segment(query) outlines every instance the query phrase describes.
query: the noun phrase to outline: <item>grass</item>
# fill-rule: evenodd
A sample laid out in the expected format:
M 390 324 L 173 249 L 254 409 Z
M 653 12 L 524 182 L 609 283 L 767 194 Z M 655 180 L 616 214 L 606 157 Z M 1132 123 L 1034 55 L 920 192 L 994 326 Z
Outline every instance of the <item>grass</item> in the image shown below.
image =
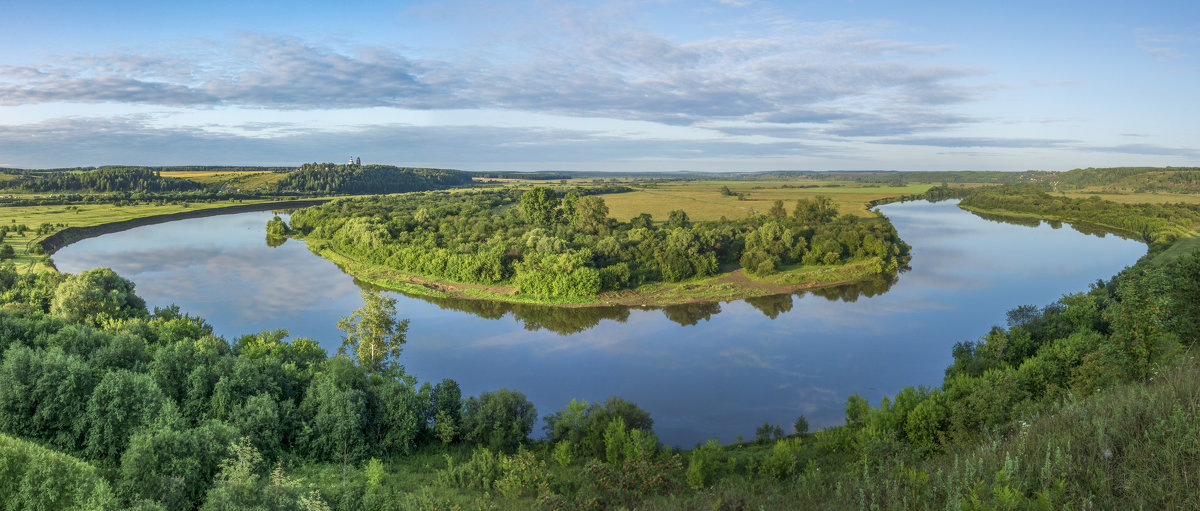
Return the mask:
M 117 206 L 109 204 L 94 204 L 0 207 L 0 224 L 14 225 L 25 224 L 30 230 L 21 235 L 11 231 L 2 242 L 13 247 L 16 256 L 12 259 L 19 271 L 52 270 L 46 263 L 43 256 L 32 254 L 31 250 L 35 243 L 51 234 L 35 235 L 37 228 L 45 222 L 56 226 L 54 232 L 70 227 L 87 227 L 153 216 L 223 207 L 242 204 L 269 203 L 270 199 L 194 203 L 176 203 L 161 205 L 146 204 L 126 206 Z
M 1062 192 L 1065 196 L 1073 198 L 1089 198 L 1094 196 L 1109 201 L 1134 204 L 1139 203 L 1153 203 L 1157 204 L 1170 203 L 1200 204 L 1200 194 L 1188 193 L 1114 191 L 1105 187 L 1089 187 L 1085 189 Z
M 715 220 L 722 217 L 739 218 L 758 213 L 765 213 L 776 200 L 782 200 L 789 213 L 798 199 L 822 195 L 832 198 L 841 213 L 864 217 L 873 216 L 864 206 L 869 200 L 922 193 L 935 184 L 912 184 L 904 186 L 865 186 L 842 181 L 798 180 L 780 180 L 776 181 L 679 181 L 659 183 L 630 183 L 639 190 L 627 193 L 602 195 L 609 208 L 609 216 L 623 221 L 646 212 L 659 221 L 665 220 L 671 210 L 683 209 L 692 220 Z M 720 193 L 724 185 L 733 193 L 742 195 L 744 199 Z M 810 188 L 791 188 L 797 186 L 815 186 Z
M 163 171 L 161 177 L 172 177 L 186 179 L 207 185 L 218 184 L 229 189 L 253 190 L 257 188 L 269 188 L 286 177 L 288 173 L 269 171 L 241 171 L 237 172 L 219 171 Z

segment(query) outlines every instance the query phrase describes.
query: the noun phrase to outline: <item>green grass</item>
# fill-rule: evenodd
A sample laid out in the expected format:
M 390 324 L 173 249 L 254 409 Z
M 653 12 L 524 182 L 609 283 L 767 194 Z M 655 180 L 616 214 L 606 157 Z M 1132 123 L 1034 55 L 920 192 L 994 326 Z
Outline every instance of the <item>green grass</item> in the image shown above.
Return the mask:
M 285 178 L 288 174 L 283 172 L 265 171 L 241 171 L 237 172 L 219 171 L 165 171 L 161 173 L 162 177 L 172 177 L 185 179 L 208 185 L 219 185 L 223 188 L 232 189 L 240 189 L 244 191 L 251 191 L 260 187 L 268 190 L 276 183 Z
M 30 252 L 35 243 L 51 235 L 35 235 L 36 230 L 42 223 L 49 223 L 56 226 L 55 232 L 67 227 L 87 227 L 153 216 L 246 204 L 269 203 L 271 199 L 189 203 L 177 203 L 162 205 L 145 204 L 125 206 L 116 206 L 109 204 L 96 204 L 0 207 L 0 224 L 11 225 L 25 224 L 30 230 L 22 236 L 10 232 L 3 242 L 13 247 L 15 255 L 13 261 L 20 272 L 53 269 L 46 265 L 42 256 Z
M 796 180 L 774 181 L 689 181 L 654 183 L 649 187 L 642 183 L 631 183 L 640 190 L 627 193 L 602 195 L 609 209 L 609 216 L 623 221 L 647 212 L 658 221 L 665 220 L 671 210 L 683 209 L 692 220 L 715 220 L 721 218 L 741 218 L 757 213 L 765 213 L 776 200 L 782 200 L 789 213 L 798 199 L 822 195 L 829 197 L 834 201 L 840 213 L 866 217 L 873 216 L 864 206 L 871 200 L 925 192 L 933 183 L 912 184 L 894 187 L 889 186 L 871 187 L 840 181 Z M 726 196 L 721 193 L 722 186 L 727 186 L 734 194 L 744 194 L 744 200 L 739 200 L 737 196 Z M 791 188 L 796 186 L 817 186 L 812 188 Z

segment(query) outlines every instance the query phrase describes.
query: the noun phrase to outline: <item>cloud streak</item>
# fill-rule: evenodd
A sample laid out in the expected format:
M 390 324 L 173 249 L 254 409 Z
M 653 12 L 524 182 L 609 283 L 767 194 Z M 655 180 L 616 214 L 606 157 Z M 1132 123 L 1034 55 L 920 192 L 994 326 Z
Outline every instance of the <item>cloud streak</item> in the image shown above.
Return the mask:
M 451 61 L 414 57 L 388 46 L 340 47 L 281 36 L 252 35 L 227 43 L 206 42 L 172 54 L 154 50 L 63 57 L 35 66 L 0 66 L 0 105 L 22 105 L 52 102 L 114 103 L 190 107 L 228 106 L 292 110 L 383 107 L 414 109 L 500 109 L 693 125 L 715 120 L 833 124 L 834 133 L 871 132 L 876 126 L 900 122 L 915 110 L 933 112 L 972 100 L 976 91 L 957 82 L 980 73 L 970 68 L 922 65 L 919 57 L 945 49 L 873 37 L 859 29 L 819 25 L 803 26 L 799 34 L 779 33 L 758 37 L 721 37 L 681 42 L 642 30 L 606 30 L 584 20 L 567 24 L 570 37 L 555 36 L 545 41 L 526 41 L 518 57 L 492 58 L 481 48 Z
M 516 167 L 528 162 L 531 151 L 543 162 L 631 162 L 641 160 L 696 160 L 708 158 L 780 158 L 802 154 L 838 157 L 840 150 L 832 146 L 792 142 L 748 143 L 719 138 L 687 141 L 620 137 L 600 132 L 546 128 L 504 128 L 485 126 L 416 126 L 400 124 L 363 126 L 356 129 L 321 130 L 282 126 L 281 136 L 257 137 L 190 127 L 161 127 L 145 115 L 109 119 L 91 118 L 64 118 L 28 125 L 0 126 L 0 154 L 12 155 L 19 161 L 5 162 L 16 166 L 34 166 L 18 158 L 55 159 L 42 165 L 55 166 L 87 165 L 93 162 L 172 165 L 200 161 L 222 164 L 247 163 L 242 155 L 253 154 L 256 163 L 290 164 L 301 161 L 327 161 L 329 155 L 353 152 L 372 155 L 372 161 L 439 162 L 476 169 L 496 163 Z

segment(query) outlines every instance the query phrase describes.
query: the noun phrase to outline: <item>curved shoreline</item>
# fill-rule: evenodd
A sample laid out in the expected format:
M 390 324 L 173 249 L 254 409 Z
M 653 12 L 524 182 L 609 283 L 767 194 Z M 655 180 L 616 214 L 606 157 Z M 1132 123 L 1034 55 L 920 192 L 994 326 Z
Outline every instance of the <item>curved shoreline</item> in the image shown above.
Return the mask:
M 41 240 L 34 242 L 42 247 L 47 255 L 51 255 L 58 250 L 75 242 L 85 239 L 122 231 L 138 227 L 186 219 L 287 208 L 299 208 L 322 204 L 333 199 L 303 199 L 295 200 L 242 204 L 147 216 L 138 218 L 83 227 L 68 227 L 54 233 Z

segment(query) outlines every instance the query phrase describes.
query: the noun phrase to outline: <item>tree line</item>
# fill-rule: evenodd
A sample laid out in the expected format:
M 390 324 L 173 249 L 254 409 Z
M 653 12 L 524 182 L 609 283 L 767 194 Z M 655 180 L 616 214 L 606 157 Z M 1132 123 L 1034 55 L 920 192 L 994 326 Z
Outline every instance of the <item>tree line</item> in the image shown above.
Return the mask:
M 458 170 L 418 168 L 402 168 L 385 165 L 341 165 L 330 163 L 307 163 L 275 184 L 275 191 L 317 192 L 328 194 L 364 194 L 397 193 L 447 188 L 469 184 L 471 180 L 470 174 Z
M 6 186 L 22 191 L 39 193 L 54 192 L 90 192 L 94 193 L 125 192 L 148 193 L 183 192 L 205 189 L 205 185 L 192 181 L 179 178 L 161 177 L 157 171 L 144 167 L 103 167 L 98 169 L 81 172 L 59 172 L 28 175 L 12 182 Z
M 1178 203 L 1154 204 L 1148 203 L 1132 204 L 1103 200 L 1096 196 L 1080 199 L 1047 193 L 1035 184 L 1025 184 L 982 188 L 971 191 L 959 203 L 960 207 L 985 212 L 1010 212 L 1028 214 L 1041 218 L 1066 221 L 1076 221 L 1110 228 L 1117 231 L 1131 234 L 1146 242 L 1159 246 L 1169 245 L 1181 236 L 1188 235 L 1200 221 L 1200 207 L 1194 204 Z

